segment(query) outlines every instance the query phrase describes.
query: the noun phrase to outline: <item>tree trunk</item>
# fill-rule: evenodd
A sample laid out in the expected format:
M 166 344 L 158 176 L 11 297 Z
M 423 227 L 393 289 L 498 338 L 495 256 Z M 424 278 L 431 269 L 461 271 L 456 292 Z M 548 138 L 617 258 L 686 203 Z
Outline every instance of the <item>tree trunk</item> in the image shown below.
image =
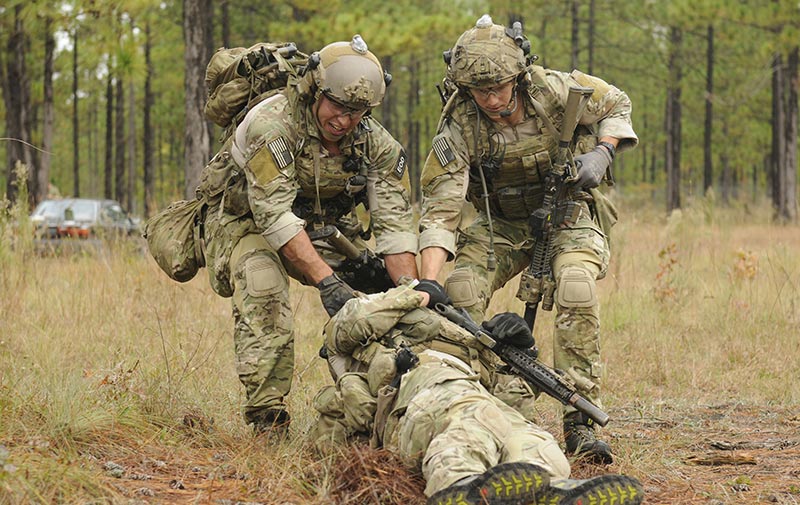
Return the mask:
M 578 58 L 579 60 L 579 30 L 580 26 L 579 15 L 580 0 L 572 0 L 571 5 L 571 17 L 572 21 L 571 34 L 571 69 L 577 69 L 579 65 Z
M 594 73 L 594 50 L 595 28 L 596 19 L 595 16 L 595 8 L 596 0 L 590 0 L 589 7 L 588 34 L 588 58 L 587 71 L 590 75 Z
M 150 25 L 148 21 L 145 27 L 145 73 L 146 71 L 144 90 L 143 125 L 143 171 L 144 197 L 143 214 L 145 219 L 149 218 L 155 192 L 153 172 L 153 131 L 151 123 L 151 111 L 154 100 L 151 89 L 152 83 L 153 67 L 151 57 L 151 38 Z
M 223 47 L 230 48 L 230 24 L 229 7 L 230 3 L 229 0 L 221 0 L 221 8 L 222 42 Z
M 114 108 L 113 78 L 110 70 L 107 77 L 106 98 L 105 137 L 104 178 L 104 198 L 109 199 L 113 198 L 113 170 L 112 166 L 113 152 L 113 106 Z
M 52 30 L 52 18 L 48 15 L 45 20 L 45 45 L 43 91 L 44 98 L 43 107 L 43 119 L 41 164 L 37 175 L 36 188 L 34 200 L 36 204 L 47 198 L 49 186 L 49 177 L 51 165 L 51 155 L 53 144 L 54 106 L 53 76 L 54 70 L 54 60 L 55 40 Z
M 29 174 L 29 181 L 35 179 L 36 169 L 34 152 L 30 146 L 31 138 L 31 132 L 30 87 L 25 60 L 26 36 L 22 19 L 22 4 L 17 4 L 14 8 L 14 28 L 8 39 L 7 46 L 7 81 L 9 90 L 13 88 L 13 92 L 4 93 L 7 135 L 14 140 L 8 141 L 7 154 L 7 180 L 6 194 L 8 199 L 12 202 L 16 201 L 17 189 L 17 182 L 15 169 L 16 163 L 20 161 L 28 166 Z
M 136 108 L 135 97 L 135 90 L 133 76 L 129 76 L 128 85 L 128 131 L 126 132 L 127 164 L 127 186 L 126 209 L 130 212 L 135 213 L 138 211 L 135 197 L 136 193 L 136 119 L 135 112 Z
M 87 139 L 88 147 L 87 151 L 88 155 L 88 168 L 89 174 L 88 181 L 89 185 L 88 194 L 95 196 L 99 194 L 98 189 L 98 185 L 101 180 L 101 175 L 98 168 L 98 151 L 97 128 L 99 95 L 94 94 L 89 106 L 88 117 Z
M 393 128 L 395 123 L 394 118 L 394 106 L 396 85 L 390 85 L 386 89 L 383 101 L 380 108 L 380 113 L 381 123 L 390 133 L 394 134 Z M 392 73 L 392 56 L 388 55 L 382 59 L 383 69 L 390 74 Z
M 790 51 L 787 60 L 787 68 L 785 74 L 785 130 L 785 152 L 783 169 L 785 173 L 784 179 L 785 183 L 782 193 L 783 208 L 782 219 L 787 222 L 796 222 L 798 217 L 797 186 L 798 146 L 798 86 L 800 86 L 800 73 L 798 69 L 800 65 L 800 47 L 796 46 Z
M 783 105 L 784 87 L 784 76 L 783 59 L 780 54 L 775 54 L 773 62 L 772 87 L 772 148 L 770 164 L 771 195 L 776 219 L 781 219 L 783 208 L 782 194 L 785 187 L 785 173 L 783 169 L 785 165 L 785 133 L 786 125 L 785 110 Z
M 703 192 L 705 195 L 712 185 L 713 177 L 712 150 L 713 112 L 713 80 L 714 58 L 714 27 L 710 24 L 707 28 L 707 59 L 706 82 L 705 112 L 704 135 L 704 160 L 703 183 Z
M 682 32 L 678 27 L 670 27 L 670 41 L 668 65 L 670 77 L 668 82 L 666 116 L 666 151 L 665 155 L 667 176 L 667 209 L 668 213 L 681 207 L 680 194 L 681 128 L 681 96 L 682 64 L 681 58 Z
M 125 200 L 127 196 L 127 187 L 125 176 L 125 114 L 124 107 L 125 101 L 123 81 L 121 77 L 117 75 L 116 84 L 115 109 L 115 199 L 126 209 L 128 204 Z
M 78 104 L 79 100 L 78 93 L 78 86 L 79 82 L 78 71 L 78 35 L 77 28 L 73 35 L 73 57 L 72 61 L 73 79 L 73 101 L 72 105 L 73 113 L 72 121 L 73 145 L 73 194 L 76 198 L 80 196 L 80 174 L 79 155 L 80 151 L 79 144 L 79 123 Z
M 205 68 L 211 55 L 211 20 L 213 13 L 211 0 L 184 0 L 183 26 L 185 46 L 184 60 L 185 64 L 185 137 L 184 150 L 185 197 L 189 199 L 194 198 L 195 189 L 199 182 L 200 173 L 210 156 L 212 128 L 203 116 L 203 109 L 206 97 L 206 92 L 204 80 Z

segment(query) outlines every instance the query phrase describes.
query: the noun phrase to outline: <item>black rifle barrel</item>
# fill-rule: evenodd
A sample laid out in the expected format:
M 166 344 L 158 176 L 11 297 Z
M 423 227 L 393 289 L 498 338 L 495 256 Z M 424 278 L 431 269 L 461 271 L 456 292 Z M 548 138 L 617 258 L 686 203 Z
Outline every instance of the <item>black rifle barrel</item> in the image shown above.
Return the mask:
M 475 322 L 471 318 L 463 309 L 456 309 L 449 305 L 437 303 L 434 308 L 439 314 L 473 334 L 483 344 L 509 365 L 525 380 L 535 388 L 545 393 L 566 405 L 570 405 L 588 416 L 601 426 L 606 426 L 610 416 L 576 391 L 574 387 L 563 379 L 560 375 L 539 361 L 526 350 L 498 342 L 487 332 Z

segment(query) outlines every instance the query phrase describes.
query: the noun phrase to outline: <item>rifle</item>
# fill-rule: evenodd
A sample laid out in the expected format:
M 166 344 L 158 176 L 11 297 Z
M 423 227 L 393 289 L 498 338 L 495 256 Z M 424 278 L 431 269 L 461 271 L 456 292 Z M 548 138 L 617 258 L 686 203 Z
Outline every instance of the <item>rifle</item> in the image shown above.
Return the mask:
M 463 308 L 459 309 L 438 302 L 434 308 L 436 312 L 468 331 L 473 335 L 484 345 L 511 367 L 514 371 L 533 387 L 549 395 L 565 405 L 570 405 L 592 419 L 601 426 L 605 426 L 609 420 L 609 416 L 589 400 L 584 397 L 570 384 L 555 371 L 538 360 L 534 350 L 523 349 L 499 342 L 475 322 L 471 318 Z
M 578 120 L 594 90 L 586 87 L 570 87 L 561 132 L 558 136 L 559 140 L 558 152 L 552 168 L 544 180 L 544 198 L 542 206 L 531 214 L 529 222 L 534 240 L 533 255 L 529 266 L 522 274 L 518 291 L 516 297 L 526 303 L 524 318 L 533 333 L 537 309 L 540 302 L 543 310 L 552 310 L 556 285 L 552 270 L 552 236 L 556 225 L 576 220 L 579 209 L 576 201 L 562 202 L 568 192 L 570 183 L 577 176 L 572 154 L 569 148 Z M 548 126 L 557 133 L 548 120 Z
M 307 231 L 309 237 L 312 242 L 323 240 L 345 257 L 345 260 L 331 266 L 342 278 L 348 285 L 357 290 L 366 293 L 377 293 L 395 287 L 394 283 L 388 273 L 383 260 L 368 248 L 361 251 L 344 235 L 333 225 L 327 225 L 315 230 Z

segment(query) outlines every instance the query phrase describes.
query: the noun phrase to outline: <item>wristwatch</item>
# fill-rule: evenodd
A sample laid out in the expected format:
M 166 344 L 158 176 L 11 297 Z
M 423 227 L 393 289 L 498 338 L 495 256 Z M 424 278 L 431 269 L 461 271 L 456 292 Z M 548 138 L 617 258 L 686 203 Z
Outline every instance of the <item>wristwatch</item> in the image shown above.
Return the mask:
M 615 158 L 616 148 L 614 145 L 608 142 L 604 141 L 600 141 L 597 145 L 605 147 L 608 151 L 611 157 L 612 161 Z

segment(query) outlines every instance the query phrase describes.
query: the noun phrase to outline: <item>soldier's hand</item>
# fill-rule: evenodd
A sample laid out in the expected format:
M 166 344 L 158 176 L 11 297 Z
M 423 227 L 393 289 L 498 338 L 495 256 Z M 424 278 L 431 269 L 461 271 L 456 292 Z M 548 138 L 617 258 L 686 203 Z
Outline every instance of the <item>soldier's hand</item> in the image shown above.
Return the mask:
M 339 278 L 335 273 L 321 280 L 317 286 L 320 292 L 320 296 L 324 307 L 330 316 L 336 314 L 348 300 L 355 298 L 355 292 L 351 287 Z
M 449 306 L 452 302 L 442 286 L 435 280 L 423 279 L 413 288 L 415 290 L 429 294 L 429 300 L 426 307 L 433 308 L 438 302 Z
M 490 333 L 495 340 L 502 343 L 522 348 L 530 348 L 534 346 L 535 341 L 528 326 L 523 318 L 517 314 L 512 312 L 506 312 L 495 315 L 491 320 L 482 323 L 483 329 Z
M 575 157 L 575 163 L 577 170 L 577 176 L 574 182 L 575 186 L 581 189 L 588 189 L 597 187 L 601 183 L 606 172 L 612 161 L 612 157 L 608 150 L 602 146 L 598 146 L 589 152 Z

